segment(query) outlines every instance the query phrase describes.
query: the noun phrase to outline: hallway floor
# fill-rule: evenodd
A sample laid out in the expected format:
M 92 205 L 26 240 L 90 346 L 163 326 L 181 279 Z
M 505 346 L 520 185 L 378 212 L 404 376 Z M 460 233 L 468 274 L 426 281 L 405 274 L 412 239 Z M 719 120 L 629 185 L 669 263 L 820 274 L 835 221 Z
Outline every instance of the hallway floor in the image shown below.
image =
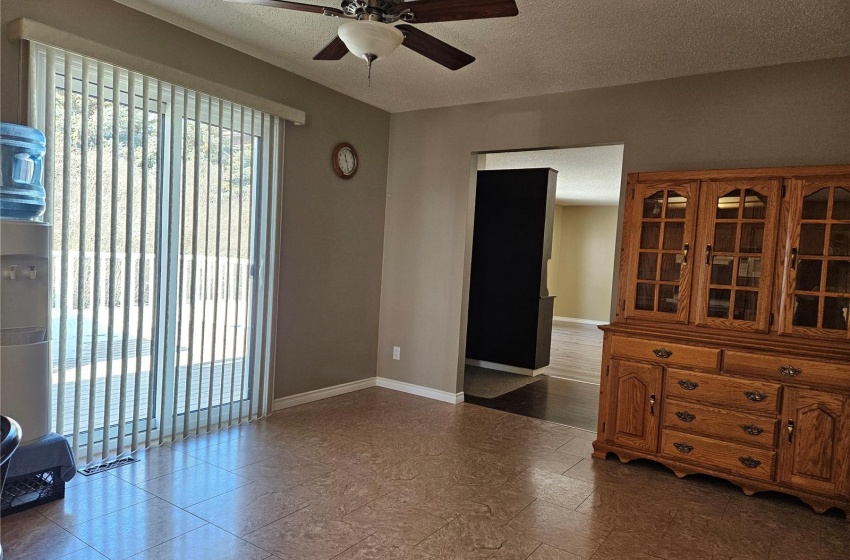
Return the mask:
M 550 376 L 599 385 L 601 372 L 603 333 L 597 325 L 560 321 L 556 320 L 553 325 L 550 358 L 550 365 L 543 369 L 543 374 Z
M 465 399 L 468 403 L 562 424 L 595 432 L 597 419 L 603 335 L 596 325 L 556 321 L 553 326 L 550 365 L 543 369 L 540 380 L 497 397 L 488 399 L 466 394 Z
M 704 477 L 678 478 L 657 464 L 590 460 L 592 433 L 468 404 L 450 405 L 379 388 L 373 388 L 285 410 L 258 422 L 148 451 L 140 462 L 88 478 L 79 476 L 68 485 L 66 499 L 2 519 L 2 539 L 7 559 L 54 560 L 138 559 L 293 560 L 360 559 L 397 560 L 474 559 L 563 560 L 686 559 L 693 560 L 846 560 L 850 546 L 850 525 L 836 515 L 819 515 L 797 500 L 773 495 L 748 497 L 728 483 Z
M 595 433 L 598 413 L 599 385 L 563 379 L 542 374 L 538 381 L 497 397 L 489 399 L 466 395 L 464 399 L 467 403 L 557 423 L 593 432 Z

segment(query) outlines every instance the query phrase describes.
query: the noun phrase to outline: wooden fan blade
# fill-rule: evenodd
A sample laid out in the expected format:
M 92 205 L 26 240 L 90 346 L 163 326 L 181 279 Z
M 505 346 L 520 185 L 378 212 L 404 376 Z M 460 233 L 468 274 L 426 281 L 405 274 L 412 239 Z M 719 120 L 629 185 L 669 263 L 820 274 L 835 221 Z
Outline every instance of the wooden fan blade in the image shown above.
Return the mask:
M 519 11 L 515 0 L 419 0 L 411 2 L 401 2 L 395 6 L 393 13 L 396 14 L 409 9 L 415 16 L 412 22 L 417 23 L 425 23 L 489 18 L 510 17 L 517 16 Z
M 224 0 L 228 2 L 244 4 L 259 5 L 286 9 L 313 13 L 322 14 L 326 11 L 337 13 L 343 13 L 337 8 L 332 8 L 283 0 Z
M 344 42 L 337 36 L 331 41 L 318 53 L 312 58 L 315 60 L 340 60 L 349 52 Z
M 457 70 L 466 66 L 475 61 L 475 58 L 468 54 L 410 25 L 402 24 L 395 27 L 403 32 L 405 36 L 402 45 L 452 70 Z

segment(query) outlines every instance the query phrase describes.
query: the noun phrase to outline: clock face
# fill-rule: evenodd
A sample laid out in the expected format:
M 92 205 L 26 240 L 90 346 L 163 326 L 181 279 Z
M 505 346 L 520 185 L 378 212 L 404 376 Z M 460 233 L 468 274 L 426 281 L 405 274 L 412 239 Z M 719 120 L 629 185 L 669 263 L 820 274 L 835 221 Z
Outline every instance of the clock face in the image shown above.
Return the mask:
M 344 175 L 351 175 L 354 171 L 356 167 L 356 157 L 352 149 L 345 147 L 338 152 L 337 159 L 337 163 L 339 168 Z
M 356 174 L 358 167 L 358 159 L 357 152 L 351 144 L 345 143 L 341 143 L 334 149 L 332 161 L 335 172 L 341 178 L 346 179 L 350 179 Z

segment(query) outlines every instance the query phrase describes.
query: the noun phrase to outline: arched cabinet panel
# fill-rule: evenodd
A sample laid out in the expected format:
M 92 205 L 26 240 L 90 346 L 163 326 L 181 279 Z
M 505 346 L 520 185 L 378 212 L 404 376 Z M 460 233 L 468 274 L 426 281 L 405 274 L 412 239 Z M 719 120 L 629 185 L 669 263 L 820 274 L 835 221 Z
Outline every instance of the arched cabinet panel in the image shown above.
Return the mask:
M 658 444 L 658 430 L 660 414 L 661 380 L 661 368 L 633 362 L 616 360 L 612 364 L 612 373 L 617 381 L 616 405 L 614 409 L 614 440 L 620 444 L 648 451 L 656 451 Z
M 839 494 L 847 488 L 847 470 L 850 459 L 850 445 L 847 422 L 845 416 L 848 400 L 846 396 L 798 389 L 786 389 L 783 407 L 782 432 L 779 449 L 780 463 L 779 479 L 783 482 L 813 491 L 831 494 Z

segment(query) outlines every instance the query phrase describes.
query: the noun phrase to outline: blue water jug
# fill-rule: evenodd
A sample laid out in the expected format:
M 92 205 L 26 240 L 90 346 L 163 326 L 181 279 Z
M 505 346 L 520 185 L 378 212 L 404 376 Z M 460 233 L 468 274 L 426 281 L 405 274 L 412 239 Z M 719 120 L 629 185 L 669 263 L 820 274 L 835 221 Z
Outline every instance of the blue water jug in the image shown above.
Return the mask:
M 0 218 L 20 219 L 27 220 L 36 218 L 43 214 L 46 205 L 45 200 L 46 193 L 42 183 L 43 175 L 43 158 L 45 154 L 45 135 L 37 129 L 16 124 L 0 123 Z

